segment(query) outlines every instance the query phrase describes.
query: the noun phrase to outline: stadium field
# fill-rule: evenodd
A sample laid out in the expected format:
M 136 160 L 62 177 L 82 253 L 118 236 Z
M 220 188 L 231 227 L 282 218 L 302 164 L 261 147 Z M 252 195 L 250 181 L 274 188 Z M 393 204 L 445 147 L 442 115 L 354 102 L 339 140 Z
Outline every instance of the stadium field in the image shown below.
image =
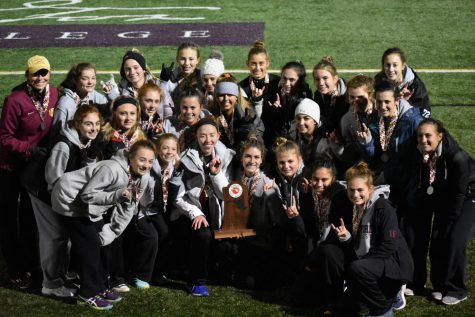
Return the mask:
M 271 56 L 271 68 L 277 70 L 286 62 L 295 59 L 301 59 L 309 71 L 325 55 L 332 55 L 338 68 L 346 71 L 340 75 L 348 79 L 359 71 L 372 75 L 380 66 L 382 52 L 389 47 L 399 46 L 406 51 L 409 65 L 416 70 L 427 70 L 419 74 L 426 85 L 433 105 L 433 116 L 442 120 L 465 149 L 475 156 L 475 53 L 475 2 L 471 0 L 399 0 L 323 1 L 317 0 L 221 1 L 197 0 L 171 1 L 105 0 L 101 1 L 75 0 L 47 0 L 42 1 L 6 0 L 0 2 L 0 99 L 4 99 L 11 89 L 22 81 L 25 62 L 32 55 L 39 54 L 48 57 L 53 69 L 52 83 L 58 85 L 64 77 L 64 72 L 74 63 L 86 61 L 94 62 L 100 72 L 98 80 L 107 80 L 109 71 L 118 72 L 124 52 L 134 46 L 142 51 L 155 74 L 159 73 L 162 63 L 169 65 L 175 58 L 177 44 L 137 45 L 120 46 L 117 33 L 103 31 L 101 26 L 115 25 L 120 26 L 176 24 L 178 31 L 176 40 L 190 40 L 203 41 L 207 33 L 186 32 L 191 24 L 222 23 L 222 36 L 210 34 L 209 43 L 201 45 L 202 62 L 214 48 L 224 52 L 224 62 L 227 69 L 242 70 L 236 76 L 243 79 L 247 54 L 252 41 L 263 39 Z M 118 316 L 319 316 L 323 313 L 313 308 L 291 308 L 286 305 L 287 288 L 270 291 L 248 292 L 231 287 L 212 285 L 210 298 L 197 298 L 187 295 L 181 283 L 168 288 L 154 287 L 144 292 L 133 290 L 106 315 Z M 0 260 L 0 316 L 88 316 L 98 313 L 71 303 L 43 297 L 36 292 L 27 293 L 9 289 L 4 267 Z M 408 297 L 408 306 L 394 316 L 475 316 L 475 298 L 471 294 L 466 301 L 453 307 L 439 305 L 421 297 Z M 95 31 L 77 37 L 85 46 L 67 47 L 47 44 L 53 39 L 39 27 L 54 26 L 61 35 L 63 27 L 96 25 Z M 226 41 L 227 28 L 234 28 L 229 23 L 247 23 L 262 24 L 263 38 L 257 30 L 239 34 L 248 44 L 220 44 Z M 475 244 L 469 248 L 468 287 L 475 292 Z M 16 26 L 38 28 L 36 32 L 29 35 L 11 30 Z M 28 36 L 42 39 L 37 47 L 28 46 Z M 103 39 L 99 46 L 89 46 L 95 36 Z M 157 43 L 168 33 L 152 33 Z M 313 89 L 313 82 L 310 75 L 307 80 Z

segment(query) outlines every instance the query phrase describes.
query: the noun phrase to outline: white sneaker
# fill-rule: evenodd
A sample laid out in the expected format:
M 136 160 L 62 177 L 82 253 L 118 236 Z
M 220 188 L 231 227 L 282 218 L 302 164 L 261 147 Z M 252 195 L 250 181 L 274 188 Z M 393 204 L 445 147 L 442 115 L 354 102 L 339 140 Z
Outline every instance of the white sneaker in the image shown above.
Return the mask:
M 461 297 L 463 298 L 458 298 L 451 296 L 444 296 L 441 301 L 442 301 L 443 304 L 448 305 L 454 305 L 458 304 L 463 301 L 467 299 L 467 296 Z
M 404 290 L 404 295 L 407 296 L 413 296 L 415 295 L 413 290 L 409 288 L 406 287 Z
M 42 294 L 46 296 L 52 296 L 66 298 L 75 296 L 76 291 L 75 289 L 71 289 L 64 286 L 63 286 L 56 288 L 52 288 L 42 287 Z
M 435 292 L 431 292 L 431 299 L 435 301 L 440 301 L 444 298 L 443 297 L 441 292 L 433 291 Z
M 124 283 L 122 284 L 120 284 L 112 288 L 113 291 L 115 292 L 122 293 L 129 292 L 130 290 L 130 288 Z

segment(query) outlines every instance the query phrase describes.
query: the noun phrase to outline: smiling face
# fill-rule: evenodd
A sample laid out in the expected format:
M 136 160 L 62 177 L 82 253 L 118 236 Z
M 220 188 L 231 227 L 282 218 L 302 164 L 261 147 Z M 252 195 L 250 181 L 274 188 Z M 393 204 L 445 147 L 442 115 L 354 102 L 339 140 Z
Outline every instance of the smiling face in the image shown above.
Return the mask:
M 82 71 L 80 76 L 77 81 L 76 86 L 77 93 L 80 95 L 86 95 L 94 91 L 96 86 L 96 71 L 92 68 L 87 68 Z
M 134 156 L 129 158 L 130 168 L 131 173 L 137 176 L 143 176 L 149 172 L 152 166 L 155 156 L 154 152 L 150 149 L 143 147 L 138 149 Z
M 200 148 L 201 152 L 204 156 L 208 156 L 212 154 L 215 146 L 219 139 L 219 133 L 216 128 L 216 127 L 210 124 L 205 124 L 198 128 L 196 133 L 198 144 Z
M 313 72 L 313 73 L 315 84 L 316 87 L 319 92 L 324 95 L 329 94 L 335 91 L 339 79 L 338 75 L 333 76 L 330 72 L 324 69 L 318 69 Z
M 317 126 L 317 124 L 315 120 L 309 116 L 307 115 L 299 114 L 295 116 L 295 119 L 296 127 L 299 133 L 305 135 L 313 135 Z
M 177 61 L 180 66 L 182 70 L 182 72 L 185 77 L 193 73 L 197 67 L 200 61 L 198 57 L 198 54 L 196 50 L 191 48 L 183 48 L 185 49 L 181 49 L 178 55 L 178 59 Z
M 237 97 L 233 95 L 225 94 L 223 95 L 219 95 L 218 97 L 218 101 L 221 113 L 228 114 L 232 113 L 234 111 L 234 107 L 236 103 L 237 99 Z
M 194 124 L 200 120 L 200 113 L 202 109 L 200 104 L 199 97 L 195 96 L 191 97 L 185 97 L 181 99 L 180 106 L 181 117 L 184 122 L 189 126 L 193 125 Z
M 267 70 L 270 64 L 266 54 L 262 53 L 258 53 L 260 54 L 253 54 L 247 62 L 247 66 L 250 72 L 251 77 L 255 79 L 262 79 L 266 76 L 267 72 Z
M 399 103 L 399 99 L 395 99 L 394 94 L 392 91 L 383 91 L 379 92 L 376 92 L 375 96 L 376 102 L 376 106 L 379 116 L 382 117 L 386 118 L 393 117 L 397 116 L 398 107 Z
M 284 176 L 285 178 L 290 179 L 294 177 L 298 170 L 302 162 L 302 158 L 293 150 L 280 152 L 276 153 L 277 167 L 280 174 Z
M 290 94 L 297 83 L 299 79 L 299 77 L 297 71 L 292 68 L 288 68 L 283 70 L 282 75 L 282 89 L 285 94 Z
M 159 92 L 155 90 L 148 90 L 140 100 L 140 104 L 143 110 L 147 116 L 151 117 L 152 116 L 156 113 L 158 113 L 159 107 L 160 106 L 161 98 Z
M 263 159 L 261 150 L 255 147 L 250 147 L 246 149 L 242 155 L 241 159 L 242 167 L 243 165 L 245 175 L 248 177 L 254 176 L 259 170 Z
M 212 94 L 214 92 L 216 85 L 218 77 L 214 75 L 208 74 L 207 74 L 202 77 L 203 86 L 207 92 L 208 94 Z
M 124 63 L 124 72 L 126 76 L 126 78 L 135 88 L 139 88 L 144 84 L 145 80 L 145 71 L 136 60 L 132 59 L 127 59 Z
M 406 66 L 402 61 L 400 55 L 395 53 L 396 54 L 390 54 L 385 58 L 383 68 L 384 66 L 384 71 L 387 77 L 391 80 L 398 83 L 402 83 L 403 79 L 403 72 Z
M 167 138 L 161 142 L 160 146 L 158 150 L 158 156 L 161 162 L 169 162 L 173 160 L 176 156 L 177 152 L 177 145 L 176 140 L 171 138 Z
M 101 122 L 99 117 L 97 113 L 91 112 L 93 113 L 88 113 L 83 119 L 79 126 L 78 125 L 77 129 L 81 138 L 87 140 L 94 140 L 97 136 L 101 128 Z
M 41 92 L 45 89 L 49 82 L 51 74 L 47 69 L 41 69 L 35 73 L 32 74 L 28 72 L 26 76 L 27 76 L 27 83 L 34 89 Z
M 318 197 L 322 197 L 330 189 L 332 185 L 335 180 L 335 177 L 331 169 L 324 167 L 320 167 L 313 172 L 311 179 L 311 185 L 314 191 L 317 195 Z
M 433 154 L 436 150 L 443 137 L 443 133 L 438 133 L 436 125 L 428 123 L 419 126 L 417 132 L 417 137 L 419 146 L 423 152 L 429 154 Z
M 353 204 L 358 206 L 362 206 L 368 202 L 373 192 L 373 186 L 369 186 L 367 177 L 360 177 L 356 176 L 349 180 L 347 184 L 347 194 L 349 199 Z
M 118 125 L 117 130 L 121 130 L 123 134 L 124 133 L 128 133 L 132 127 L 136 124 L 137 120 L 137 114 L 138 116 L 137 108 L 136 106 L 132 104 L 126 103 L 127 104 L 120 105 L 114 112 L 116 116 Z

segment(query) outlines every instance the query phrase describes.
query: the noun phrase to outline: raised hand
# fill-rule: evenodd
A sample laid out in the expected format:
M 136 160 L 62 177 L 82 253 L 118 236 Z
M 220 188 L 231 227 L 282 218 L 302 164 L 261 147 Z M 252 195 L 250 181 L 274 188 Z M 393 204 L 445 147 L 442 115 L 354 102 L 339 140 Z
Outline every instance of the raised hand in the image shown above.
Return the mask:
M 155 133 L 160 134 L 164 132 L 163 129 L 163 120 L 159 118 L 155 123 L 152 123 L 152 131 Z
M 282 107 L 280 98 L 280 94 L 278 92 L 276 95 L 276 100 L 272 104 L 269 100 L 268 102 L 269 106 L 277 108 L 281 108 Z
M 173 82 L 173 71 L 174 63 L 173 61 L 169 67 L 166 67 L 164 63 L 163 62 L 162 67 L 160 75 L 160 79 L 164 81 L 172 80 Z
M 366 143 L 369 138 L 370 134 L 369 128 L 367 127 L 365 123 L 362 123 L 361 126 L 361 130 L 356 132 L 357 136 L 359 141 L 363 143 Z
M 214 175 L 217 175 L 221 170 L 221 160 L 213 155 L 213 157 L 209 164 L 210 173 Z
M 305 193 L 307 193 L 311 187 L 309 180 L 307 178 L 303 177 L 302 182 L 302 186 Z
M 252 99 L 260 99 L 262 97 L 264 89 L 263 88 L 261 89 L 257 88 L 254 82 L 251 80 L 250 84 L 251 94 Z
M 265 183 L 263 188 L 264 190 L 265 191 L 266 191 L 272 188 L 276 188 L 275 179 L 273 179 L 271 183 Z
M 287 214 L 288 218 L 293 218 L 298 216 L 299 214 L 299 212 L 296 205 L 296 201 L 295 196 L 292 196 L 291 201 L 291 206 L 289 207 L 285 206 L 285 205 L 283 206 Z
M 103 92 L 107 93 L 111 92 L 114 88 L 115 87 L 117 87 L 117 83 L 115 81 L 114 75 L 112 74 L 110 74 L 109 80 L 105 82 L 104 81 L 100 81 L 100 83 L 102 87 Z
M 401 98 L 402 98 L 406 100 L 410 99 L 414 93 L 414 90 L 411 90 L 408 88 L 409 84 L 407 84 L 401 89 L 400 94 Z
M 337 236 L 340 237 L 346 236 L 348 232 L 345 226 L 344 222 L 342 218 L 340 218 L 340 225 L 338 226 L 336 228 L 332 222 L 331 227 L 334 231 Z

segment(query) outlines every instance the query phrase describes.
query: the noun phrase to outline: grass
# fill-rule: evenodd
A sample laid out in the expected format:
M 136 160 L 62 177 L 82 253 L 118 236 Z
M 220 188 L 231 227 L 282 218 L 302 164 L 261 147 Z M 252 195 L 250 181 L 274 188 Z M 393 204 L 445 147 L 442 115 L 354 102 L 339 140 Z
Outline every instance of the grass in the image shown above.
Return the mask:
M 217 6 L 222 8 L 217 11 L 186 12 L 178 10 L 166 11 L 172 16 L 192 16 L 196 14 L 207 18 L 202 22 L 232 22 L 265 21 L 265 43 L 271 55 L 271 69 L 278 69 L 290 59 L 301 59 L 309 69 L 324 55 L 331 53 L 340 69 L 379 68 L 381 54 L 387 47 L 400 46 L 407 51 L 409 65 L 415 68 L 475 68 L 473 49 L 475 45 L 475 2 L 468 0 L 417 1 L 407 0 L 319 1 L 294 0 L 254 1 L 200 1 L 196 0 L 176 1 L 136 1 L 117 0 L 113 1 L 84 1 L 76 6 L 84 7 L 111 6 L 129 7 L 176 6 Z M 209 316 L 318 316 L 319 312 L 311 308 L 292 309 L 286 306 L 284 300 L 288 290 L 284 288 L 272 291 L 248 293 L 231 287 L 211 286 L 211 298 L 195 298 L 188 295 L 180 288 L 152 288 L 145 292 L 133 291 L 111 311 L 103 314 L 114 316 Z M 475 131 L 472 126 L 475 121 L 475 73 L 455 73 L 445 74 L 423 73 L 422 77 L 429 91 L 431 100 L 434 105 L 433 115 L 443 121 L 462 146 L 475 156 Z M 27 59 L 36 53 L 47 56 L 55 70 L 64 70 L 79 61 L 95 62 L 100 70 L 118 70 L 122 56 L 128 47 L 87 47 L 81 48 L 0 49 L 0 71 L 22 71 Z M 43 297 L 35 293 L 23 293 L 8 288 L 4 268 L 0 262 L 0 316 L 87 316 L 96 314 L 91 310 L 69 303 Z M 475 310 L 475 299 L 471 296 L 463 304 L 452 307 L 438 305 L 420 297 L 408 298 L 408 307 L 395 316 L 471 316 Z M 202 47 L 202 61 L 214 47 L 223 51 L 227 69 L 243 69 L 249 46 Z M 156 74 L 162 62 L 169 64 L 175 58 L 176 46 L 140 47 Z M 0 76 L 0 99 L 4 98 L 14 86 L 23 81 L 24 77 L 17 75 Z M 475 290 L 475 244 L 469 247 L 468 287 Z M 21 24 L 78 24 L 81 22 L 58 22 L 54 20 L 31 20 Z M 17 18 L 26 15 L 25 11 L 0 12 L 0 19 Z M 88 23 L 168 23 L 171 21 L 148 21 L 130 22 L 114 19 Z M 25 1 L 0 1 L 0 9 L 18 7 Z M 58 85 L 64 75 L 54 74 L 52 82 Z M 110 9 L 96 14 L 103 15 L 115 14 Z M 131 9 L 127 14 L 139 14 L 144 12 Z M 100 75 L 98 79 L 106 79 L 107 75 Z M 35 15 L 46 10 L 36 10 Z M 343 74 L 348 78 L 353 74 Z

